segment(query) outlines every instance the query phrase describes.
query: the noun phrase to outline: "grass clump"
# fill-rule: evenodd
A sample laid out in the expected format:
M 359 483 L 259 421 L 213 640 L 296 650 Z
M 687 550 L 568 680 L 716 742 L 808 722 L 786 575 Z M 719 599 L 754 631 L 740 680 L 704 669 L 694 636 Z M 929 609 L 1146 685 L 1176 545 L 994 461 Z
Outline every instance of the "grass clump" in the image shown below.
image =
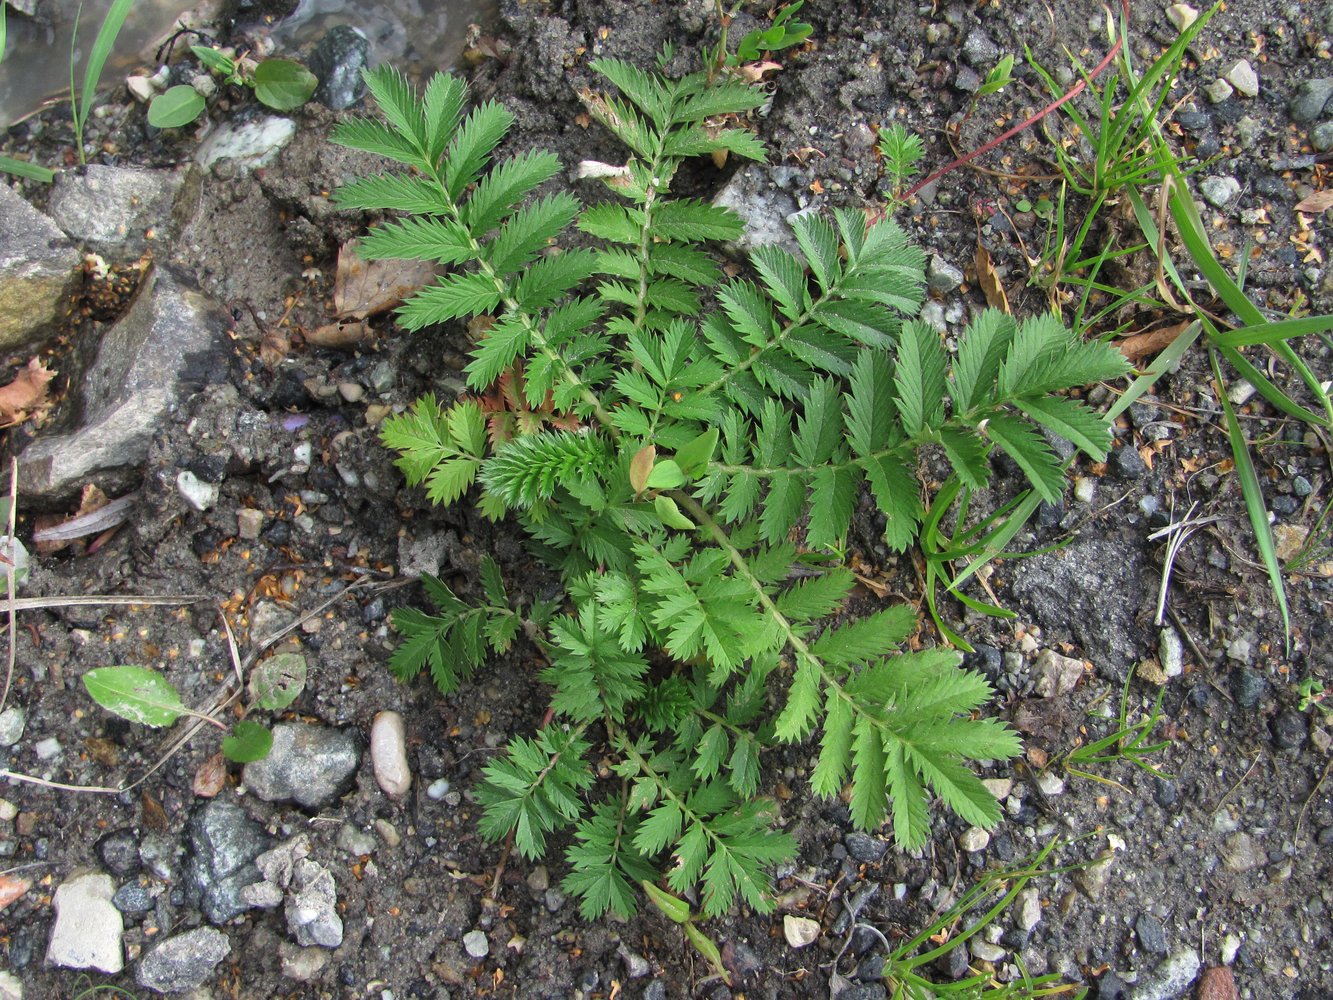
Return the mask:
M 796 849 L 762 780 L 764 748 L 818 739 L 811 789 L 829 799 L 845 792 L 855 826 L 872 830 L 888 819 L 901 847 L 925 841 L 933 800 L 984 828 L 999 821 L 999 807 L 966 763 L 1015 755 L 1017 735 L 979 712 L 992 690 L 949 649 L 900 650 L 917 626 L 911 607 L 850 608 L 856 578 L 840 558 L 857 504 L 867 494 L 895 551 L 913 544 L 924 517 L 917 460 L 925 448 L 944 455 L 960 483 L 984 486 L 995 447 L 1012 457 L 1040 497 L 1056 498 L 1064 487 L 1060 463 L 1039 429 L 1054 431 L 1094 457 L 1104 455 L 1110 437 L 1102 419 L 1061 390 L 1123 373 L 1124 359 L 1104 345 L 1082 343 L 1050 316 L 1019 322 L 993 311 L 971 324 L 951 358 L 932 329 L 918 321 L 924 260 L 895 224 L 848 210 L 794 222 L 802 257 L 772 245 L 752 253 L 749 275 L 725 279 L 706 246 L 741 235 L 736 214 L 671 192 L 684 159 L 721 153 L 762 160 L 758 140 L 736 122 L 766 97 L 744 82 L 697 73 L 676 80 L 608 58 L 591 64 L 619 93 L 585 93 L 588 110 L 630 150 L 625 165 L 602 172 L 610 198 L 586 207 L 566 191 L 538 193 L 561 169 L 554 154 L 534 150 L 494 159 L 513 117 L 494 101 L 469 109 L 464 83 L 441 74 L 419 95 L 391 68 L 366 76 L 383 118 L 343 123 L 333 141 L 385 156 L 406 168 L 355 180 L 336 194 L 343 208 L 403 214 L 372 229 L 361 245 L 366 257 L 436 260 L 451 271 L 402 305 L 397 319 L 408 330 L 485 315 L 491 322 L 467 366 L 468 386 L 480 393 L 520 366 L 527 405 L 561 415 L 561 424 L 530 424 L 500 442 L 488 438 L 484 406 L 469 397 L 444 405 L 428 395 L 382 430 L 407 478 L 443 505 L 473 495 L 483 513 L 515 519 L 566 587 L 559 607 L 512 611 L 497 572 L 487 572 L 485 606 L 473 609 L 436 580 L 426 582 L 437 612 L 395 615 L 404 642 L 392 666 L 404 678 L 427 667 L 443 692 L 523 632 L 534 636 L 549 665 L 539 677 L 552 691 L 548 720 L 532 738 L 518 737 L 484 773 L 482 833 L 538 858 L 555 832 L 573 828 L 566 885 L 587 917 L 634 912 L 643 882 L 698 896 L 702 917 L 723 914 L 738 900 L 769 911 L 769 868 Z M 552 245 L 573 226 L 600 248 L 561 250 Z

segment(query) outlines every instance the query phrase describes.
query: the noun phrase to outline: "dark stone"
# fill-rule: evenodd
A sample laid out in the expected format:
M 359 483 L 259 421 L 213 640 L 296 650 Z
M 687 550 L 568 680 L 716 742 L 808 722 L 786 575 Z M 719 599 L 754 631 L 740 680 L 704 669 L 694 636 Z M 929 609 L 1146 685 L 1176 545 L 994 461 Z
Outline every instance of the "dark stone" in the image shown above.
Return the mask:
M 1157 406 L 1141 402 L 1136 402 L 1131 404 L 1128 411 L 1131 423 L 1138 429 L 1142 429 L 1160 419 L 1161 410 Z
M 884 856 L 888 846 L 886 842 L 869 834 L 857 831 L 850 833 L 843 840 L 849 855 L 858 862 L 871 863 L 877 862 Z
M 122 828 L 106 834 L 97 840 L 95 850 L 104 867 L 114 875 L 120 878 L 126 878 L 138 873 L 141 868 L 138 840 L 133 831 L 127 828 Z
M 1233 671 L 1230 680 L 1231 694 L 1240 708 L 1249 710 L 1254 708 L 1258 705 L 1265 694 L 1268 686 L 1267 681 L 1254 670 L 1248 667 L 1239 667 Z
M 292 528 L 290 522 L 282 520 L 275 520 L 261 532 L 261 538 L 269 544 L 275 547 L 282 547 L 290 544 L 292 536 Z
M 376 597 L 363 606 L 361 610 L 362 623 L 369 624 L 382 620 L 387 615 L 387 608 L 386 603 L 382 597 Z
M 857 978 L 868 983 L 880 980 L 883 976 L 885 961 L 885 955 L 871 955 L 860 962 L 857 969 Z
M 1201 159 L 1210 158 L 1217 155 L 1221 149 L 1221 144 L 1218 138 L 1214 134 L 1209 134 L 1200 139 L 1196 145 L 1195 150 L 1195 155 Z
M 1196 111 L 1178 111 L 1173 117 L 1186 131 L 1199 132 L 1209 127 L 1210 121 L 1208 114 Z
M 136 883 L 128 883 L 118 889 L 112 898 L 112 903 L 123 913 L 130 915 L 140 915 L 151 911 L 155 904 L 154 897 L 145 887 Z
M 1011 951 L 1016 953 L 1021 951 L 1027 945 L 1031 935 L 1030 932 L 1014 926 L 1003 933 L 1000 940 L 1000 944 Z
M 306 376 L 303 372 L 283 368 L 263 401 L 266 407 L 273 410 L 285 410 L 304 409 L 311 405 L 312 401 L 304 383 Z
M 197 557 L 201 559 L 218 550 L 225 540 L 224 534 L 212 527 L 205 527 L 191 537 L 191 550 Z
M 1289 708 L 1280 712 L 1273 719 L 1270 724 L 1273 741 L 1278 748 L 1285 750 L 1298 750 L 1304 745 L 1308 735 L 1308 723 L 1304 714 Z
M 1333 826 L 1328 826 L 1321 829 L 1318 833 L 1316 839 L 1317 843 L 1321 846 L 1333 846 Z
M 934 961 L 934 965 L 937 971 L 951 980 L 957 980 L 968 974 L 969 958 L 966 944 L 955 947 Z
M 332 110 L 344 110 L 358 103 L 367 91 L 361 73 L 366 64 L 369 51 L 369 40 L 356 28 L 346 25 L 336 25 L 326 32 L 316 45 L 308 60 L 308 69 L 320 80 L 313 98 Z
M 978 671 L 993 681 L 1004 674 L 1003 656 L 998 648 L 982 643 L 976 643 L 973 652 L 965 654 L 963 660 L 963 665 L 966 669 Z
M 850 948 L 855 955 L 864 955 L 882 943 L 879 936 L 869 927 L 863 924 L 857 926 L 854 932 L 850 944 Z
M 1059 526 L 1064 513 L 1063 504 L 1055 504 L 1043 500 L 1039 505 L 1036 518 L 1038 525 L 1044 528 L 1053 528 Z
M 1126 985 L 1115 972 L 1107 970 L 1096 982 L 1096 989 L 1095 1000 L 1123 1000 L 1126 994 Z
M 1278 495 L 1271 498 L 1269 502 L 1270 509 L 1276 514 L 1287 516 L 1295 514 L 1300 509 L 1300 502 L 1293 496 Z
M 1333 96 L 1333 77 L 1305 80 L 1297 88 L 1288 105 L 1288 111 L 1293 121 L 1299 123 L 1311 122 L 1320 118 Z
M 1017 853 L 1012 837 L 1007 833 L 1002 832 L 993 836 L 990 845 L 991 851 L 1003 862 L 1013 861 Z
M 198 479 L 206 483 L 217 484 L 222 483 L 226 475 L 228 464 L 227 455 L 215 454 L 196 456 L 190 459 L 185 464 L 185 468 L 194 473 Z
M 24 922 L 15 929 L 10 938 L 8 955 L 10 970 L 21 971 L 31 964 L 41 942 L 46 938 L 46 927 Z
M 270 839 L 261 826 L 250 818 L 239 806 L 212 799 L 194 812 L 187 828 L 192 855 L 187 863 L 186 879 L 206 918 L 214 924 L 224 924 L 249 908 L 240 898 L 240 891 L 245 886 L 263 879 L 253 860 L 270 846 Z
M 888 995 L 885 987 L 878 983 L 851 986 L 837 995 L 842 1000 L 884 1000 Z
M 1144 912 L 1139 915 L 1135 922 L 1135 932 L 1141 948 L 1147 953 L 1155 955 L 1166 955 L 1169 950 L 1164 926 L 1161 921 L 1150 913 Z
M 654 980 L 646 986 L 643 996 L 643 1000 L 667 1000 L 668 993 L 665 984 L 660 980 Z
M 1212 691 L 1206 683 L 1197 683 L 1188 692 L 1187 697 L 1190 705 L 1195 708 L 1200 709 L 1205 709 L 1210 705 L 1212 698 Z
M 1144 477 L 1148 472 L 1147 466 L 1137 449 L 1131 444 L 1126 444 L 1112 451 L 1108 458 L 1108 467 L 1112 474 L 1118 478 L 1125 480 L 1135 480 Z
M 1154 780 L 1154 800 L 1164 809 L 1170 809 L 1175 806 L 1178 801 L 1178 794 L 1176 784 L 1173 780 L 1158 778 Z

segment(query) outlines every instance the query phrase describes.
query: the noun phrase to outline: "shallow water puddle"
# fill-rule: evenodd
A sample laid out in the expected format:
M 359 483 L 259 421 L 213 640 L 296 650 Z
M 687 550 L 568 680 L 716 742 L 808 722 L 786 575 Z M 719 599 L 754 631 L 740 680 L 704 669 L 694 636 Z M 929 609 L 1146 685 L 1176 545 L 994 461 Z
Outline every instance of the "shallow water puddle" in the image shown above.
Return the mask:
M 332 26 L 345 23 L 359 28 L 370 40 L 372 65 L 387 61 L 418 72 L 451 68 L 460 59 L 469 23 L 487 24 L 494 19 L 495 0 L 303 0 L 296 12 L 273 30 L 280 49 L 300 54 Z M 71 45 L 78 0 L 56 0 L 49 24 L 40 24 L 11 10 L 6 12 L 8 35 L 5 56 L 0 65 L 0 126 L 7 127 L 54 99 L 68 99 Z M 152 64 L 155 48 L 170 35 L 180 17 L 198 5 L 175 0 L 139 0 L 128 16 L 102 80 L 107 87 L 136 67 Z M 82 65 L 111 0 L 84 0 L 79 22 L 79 45 L 74 57 L 76 75 L 81 85 Z

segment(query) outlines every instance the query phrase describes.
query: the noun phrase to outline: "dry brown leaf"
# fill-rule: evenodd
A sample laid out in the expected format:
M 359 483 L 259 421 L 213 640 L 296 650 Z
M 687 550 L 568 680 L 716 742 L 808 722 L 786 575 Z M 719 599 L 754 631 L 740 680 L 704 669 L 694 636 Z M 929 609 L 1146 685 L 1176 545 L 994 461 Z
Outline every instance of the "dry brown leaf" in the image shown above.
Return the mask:
M 1295 205 L 1295 211 L 1313 214 L 1321 213 L 1326 210 L 1333 207 L 1333 189 L 1312 193 Z
M 32 884 L 30 880 L 0 874 L 0 911 L 16 900 L 20 898 L 28 891 Z
M 1224 966 L 1207 968 L 1199 979 L 1197 995 L 1198 1000 L 1237 1000 L 1238 994 L 1231 968 Z
M 364 319 L 395 307 L 416 290 L 430 283 L 436 276 L 436 266 L 430 262 L 403 260 L 365 261 L 355 254 L 356 241 L 351 241 L 340 248 L 334 287 L 334 308 L 338 318 Z
M 9 384 L 0 387 L 0 424 L 9 425 L 26 419 L 43 406 L 47 399 L 47 386 L 57 372 L 48 368 L 35 356 L 28 363 Z
M 192 784 L 192 790 L 195 795 L 202 798 L 213 798 L 221 792 L 225 784 L 226 774 L 226 765 L 224 756 L 220 751 L 204 761 L 197 770 L 194 776 Z
M 341 349 L 349 349 L 357 347 L 369 338 L 371 334 L 370 326 L 363 320 L 341 321 L 321 326 L 305 332 L 304 337 L 308 344 L 323 347 Z
M 988 252 L 982 243 L 978 240 L 975 256 L 975 264 L 978 280 L 989 307 L 1000 309 L 1007 314 L 1011 313 L 1010 305 L 1004 288 Z
M 162 804 L 149 793 L 143 792 L 141 796 L 142 820 L 145 827 L 154 832 L 165 832 L 169 827 L 169 820 Z
M 1143 358 L 1157 354 L 1171 344 L 1189 325 L 1188 320 L 1182 322 L 1126 337 L 1116 343 L 1116 346 L 1130 362 L 1136 362 Z

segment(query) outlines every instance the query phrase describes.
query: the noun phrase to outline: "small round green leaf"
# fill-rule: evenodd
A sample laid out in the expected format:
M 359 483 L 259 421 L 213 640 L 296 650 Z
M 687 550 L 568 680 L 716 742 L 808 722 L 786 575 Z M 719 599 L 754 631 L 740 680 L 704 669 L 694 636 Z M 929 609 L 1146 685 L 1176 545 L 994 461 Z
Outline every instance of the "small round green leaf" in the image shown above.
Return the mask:
M 250 702 L 256 706 L 272 711 L 280 711 L 290 706 L 304 689 L 307 675 L 307 665 L 304 657 L 297 653 L 279 653 L 257 665 L 251 673 L 249 684 Z
M 154 98 L 150 103 L 148 111 L 148 122 L 156 128 L 171 128 L 185 126 L 194 121 L 205 109 L 205 99 L 189 85 L 176 85 Z
M 121 665 L 93 669 L 83 675 L 84 685 L 91 697 L 104 708 L 132 722 L 155 727 L 169 726 L 187 711 L 174 687 L 159 673 L 137 665 Z
M 308 101 L 313 94 L 318 84 L 317 78 L 301 65 L 290 60 L 270 59 L 259 63 L 254 74 L 255 95 L 261 103 L 275 110 L 286 111 L 299 107 Z
M 266 757 L 270 751 L 273 740 L 271 732 L 261 724 L 249 720 L 245 720 L 236 724 L 231 735 L 224 738 L 221 747 L 223 755 L 234 762 L 248 763 L 260 760 Z

